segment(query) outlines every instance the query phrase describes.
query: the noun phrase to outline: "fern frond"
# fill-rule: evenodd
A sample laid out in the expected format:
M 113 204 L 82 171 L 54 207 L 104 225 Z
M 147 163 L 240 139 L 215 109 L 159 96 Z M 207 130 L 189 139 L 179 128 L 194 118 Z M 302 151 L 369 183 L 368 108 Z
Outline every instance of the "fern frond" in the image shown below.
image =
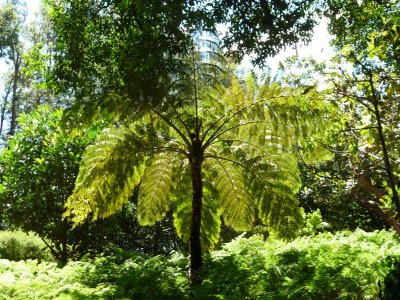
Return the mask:
M 146 169 L 143 178 L 139 191 L 138 212 L 137 216 L 139 221 L 142 225 L 151 225 L 158 221 L 160 221 L 170 209 L 171 203 L 171 195 L 173 192 L 174 187 L 172 182 L 173 170 L 176 163 L 175 161 L 180 154 L 168 151 L 165 151 L 156 155 L 149 161 L 150 163 Z
M 281 237 L 289 237 L 297 232 L 298 227 L 303 222 L 298 201 L 295 195 L 300 186 L 300 180 L 295 157 L 288 155 L 282 155 L 278 156 L 271 156 L 269 160 L 264 161 L 258 160 L 246 162 L 251 168 L 252 172 L 247 172 L 245 184 L 249 189 L 251 196 L 257 208 L 259 217 L 270 230 L 279 233 Z
M 307 150 L 305 154 L 312 153 L 316 148 L 315 143 L 310 148 L 310 138 L 319 133 L 324 133 L 329 123 L 329 117 L 332 113 L 330 105 L 323 101 L 321 95 L 304 95 L 291 87 L 284 87 L 277 83 L 258 84 L 256 77 L 249 76 L 244 84 L 234 80 L 231 86 L 221 97 L 227 108 L 222 112 L 224 117 L 211 122 L 211 126 L 204 132 L 208 137 L 203 139 L 218 143 L 218 139 L 238 139 L 259 144 L 259 146 L 267 146 L 272 150 L 283 152 L 293 152 L 292 145 L 297 145 Z M 321 154 L 323 149 L 317 149 Z M 326 152 L 322 156 L 327 157 Z
M 261 198 L 259 210 L 263 212 L 260 216 L 263 222 L 270 230 L 272 232 L 276 233 L 279 238 L 291 238 L 295 237 L 301 226 L 304 221 L 298 201 L 294 194 L 288 191 L 284 192 L 284 190 L 280 188 L 279 192 L 275 192 L 272 197 L 267 197 Z
M 229 161 L 222 158 L 214 157 L 210 156 L 205 162 L 205 168 L 211 169 L 216 173 L 214 183 L 216 189 L 219 195 L 221 212 L 224 219 L 225 224 L 238 231 L 244 231 L 250 229 L 253 223 L 254 211 L 252 208 L 252 203 L 249 195 L 246 190 L 241 168 Z
M 92 219 L 104 218 L 112 214 L 121 209 L 123 205 L 129 198 L 132 195 L 134 187 L 139 184 L 144 171 L 147 151 L 143 150 L 149 148 L 141 133 L 136 131 L 134 126 L 128 127 L 121 127 L 104 130 L 95 144 L 89 147 L 84 154 L 77 179 L 75 189 L 65 205 L 66 211 L 63 217 L 72 216 L 72 221 L 76 224 L 82 223 L 90 214 Z
M 300 181 L 296 158 L 292 155 L 287 153 L 278 153 L 270 154 L 271 148 L 260 149 L 260 147 L 250 147 L 248 142 L 240 140 L 227 140 L 226 143 L 233 142 L 225 149 L 221 147 L 209 149 L 210 153 L 205 157 L 210 158 L 214 157 L 217 162 L 212 168 L 215 172 L 219 166 L 218 173 L 226 174 L 223 180 L 215 175 L 215 182 L 222 187 L 222 193 L 220 192 L 221 203 L 226 197 L 221 195 L 227 190 L 232 190 L 229 185 L 240 183 L 243 192 L 237 193 L 236 197 L 240 198 L 249 199 L 245 208 L 241 208 L 237 213 L 243 217 L 244 212 L 250 219 L 246 223 L 251 226 L 257 210 L 258 216 L 269 229 L 271 231 L 276 231 L 287 237 L 296 232 L 296 228 L 302 221 L 302 217 L 295 194 L 300 186 Z M 223 210 L 224 220 L 227 216 Z M 278 228 L 287 230 L 278 231 Z

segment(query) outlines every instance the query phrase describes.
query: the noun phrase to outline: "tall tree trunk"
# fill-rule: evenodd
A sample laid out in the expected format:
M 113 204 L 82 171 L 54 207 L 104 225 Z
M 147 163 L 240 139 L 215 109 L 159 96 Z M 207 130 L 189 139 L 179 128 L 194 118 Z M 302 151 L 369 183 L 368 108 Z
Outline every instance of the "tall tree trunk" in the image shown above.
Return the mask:
M 377 121 L 377 125 L 379 140 L 381 147 L 386 170 L 388 177 L 389 185 L 391 189 L 392 193 L 392 198 L 396 208 L 397 214 L 400 214 L 400 201 L 396 186 L 395 178 L 393 172 L 387 148 L 385 137 L 383 132 L 382 121 L 379 106 L 379 99 L 375 89 L 373 81 L 372 74 L 369 74 L 369 81 L 371 89 L 373 99 L 372 103 L 374 108 L 374 113 Z
M 61 246 L 60 261 L 62 265 L 63 266 L 67 264 L 68 258 L 68 237 L 69 227 L 67 219 L 63 219 L 60 224 L 61 234 Z
M 17 110 L 17 103 L 18 99 L 17 92 L 20 73 L 20 68 L 22 60 L 21 56 L 17 51 L 14 61 L 14 74 L 12 91 L 11 106 L 11 115 L 10 126 L 10 130 L 9 134 L 14 136 L 16 128 Z
M 190 277 L 190 282 L 192 286 L 200 283 L 201 281 L 199 276 L 199 272 L 202 267 L 202 256 L 200 232 L 201 228 L 202 200 L 203 193 L 202 170 L 202 165 L 201 144 L 198 139 L 193 141 L 193 156 L 191 161 L 192 189 L 192 221 L 191 226 L 190 249 L 191 254 Z
M 7 105 L 8 98 L 10 93 L 11 93 L 11 89 L 9 87 L 6 92 L 6 94 L 3 99 L 4 99 L 3 102 L 1 109 L 0 122 L 0 136 L 3 132 L 3 129 L 5 117 L 5 113 Z

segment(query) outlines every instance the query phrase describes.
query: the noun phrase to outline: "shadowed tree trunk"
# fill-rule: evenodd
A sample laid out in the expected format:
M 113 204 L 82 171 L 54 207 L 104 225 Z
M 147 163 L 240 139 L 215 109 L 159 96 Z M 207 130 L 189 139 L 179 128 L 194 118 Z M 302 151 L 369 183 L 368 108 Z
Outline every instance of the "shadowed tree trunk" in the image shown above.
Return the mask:
M 391 164 L 387 147 L 385 136 L 383 132 L 382 120 L 379 105 L 380 100 L 376 92 L 371 72 L 369 75 L 369 82 L 372 94 L 372 100 L 373 108 L 375 116 L 377 123 L 379 142 L 381 146 L 385 167 L 388 177 L 388 181 L 390 188 L 392 192 L 392 198 L 396 208 L 398 214 L 400 214 L 400 199 L 397 190 L 395 178 L 392 168 L 392 164 Z
M 11 93 L 11 89 L 12 88 L 8 87 L 5 95 L 3 99 L 2 108 L 1 106 L 0 125 L 0 136 L 3 132 L 3 129 L 5 117 L 5 113 L 6 111 L 9 94 Z
M 379 188 L 373 185 L 370 178 L 365 174 L 361 174 L 358 180 L 357 185 L 351 190 L 350 197 L 356 201 L 360 205 L 374 212 L 393 229 L 400 235 L 400 223 L 396 219 L 396 213 L 389 209 L 383 209 L 380 203 L 380 199 L 385 196 L 385 192 Z M 364 198 L 360 192 L 360 188 L 361 189 L 375 196 L 375 200 L 369 200 Z
M 20 77 L 20 69 L 22 61 L 22 57 L 18 51 L 16 51 L 14 62 L 14 74 L 12 91 L 11 106 L 11 112 L 10 129 L 9 133 L 10 135 L 14 135 L 15 134 L 17 118 L 17 105 L 18 97 L 17 93 L 18 89 L 18 84 Z
M 201 240 L 200 236 L 201 226 L 202 202 L 203 190 L 202 174 L 201 173 L 203 156 L 202 151 L 201 143 L 199 139 L 195 138 L 192 142 L 193 150 L 192 157 L 190 161 L 192 174 L 192 217 L 191 232 L 190 243 L 191 257 L 190 278 L 190 282 L 192 286 L 200 283 L 199 272 L 202 267 L 202 261 Z

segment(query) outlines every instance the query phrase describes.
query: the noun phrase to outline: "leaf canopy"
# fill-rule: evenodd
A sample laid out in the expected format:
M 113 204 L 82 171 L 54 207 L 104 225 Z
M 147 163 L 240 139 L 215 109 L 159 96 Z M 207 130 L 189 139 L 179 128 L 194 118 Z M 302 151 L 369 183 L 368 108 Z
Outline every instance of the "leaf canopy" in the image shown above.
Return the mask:
M 258 218 L 272 230 L 279 231 L 283 236 L 293 234 L 302 217 L 295 195 L 300 185 L 296 154 L 293 143 L 301 147 L 307 143 L 310 135 L 314 135 L 324 129 L 325 117 L 330 113 L 327 105 L 323 104 L 323 100 L 313 95 L 308 98 L 295 90 L 267 80 L 262 82 L 251 76 L 244 82 L 234 78 L 228 87 L 221 85 L 216 89 L 199 88 L 198 100 L 195 104 L 188 100 L 186 105 L 159 110 L 152 108 L 147 115 L 139 118 L 128 126 L 121 126 L 105 131 L 94 146 L 88 149 L 83 160 L 75 191 L 67 206 L 73 213 L 75 222 L 80 222 L 93 213 L 92 218 L 106 217 L 119 209 L 133 191 L 134 186 L 140 186 L 138 216 L 142 224 L 149 225 L 161 220 L 170 209 L 174 211 L 174 224 L 178 233 L 185 241 L 189 241 L 192 207 L 192 194 L 190 161 L 193 154 L 195 140 L 201 140 L 203 153 L 202 174 L 204 179 L 201 233 L 203 248 L 208 249 L 218 242 L 221 220 L 227 225 L 238 231 L 249 230 Z M 198 129 L 198 138 L 194 137 Z M 311 148 L 305 151 L 315 151 Z

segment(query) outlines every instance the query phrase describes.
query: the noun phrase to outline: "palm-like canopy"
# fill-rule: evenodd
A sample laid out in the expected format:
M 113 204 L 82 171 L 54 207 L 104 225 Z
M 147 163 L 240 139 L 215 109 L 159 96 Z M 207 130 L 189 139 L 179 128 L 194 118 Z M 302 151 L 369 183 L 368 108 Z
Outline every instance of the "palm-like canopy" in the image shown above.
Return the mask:
M 72 214 L 74 222 L 81 222 L 91 214 L 94 219 L 107 216 L 119 210 L 132 193 L 135 186 L 140 185 L 138 209 L 138 218 L 143 225 L 150 225 L 162 219 L 168 211 L 174 210 L 174 223 L 178 233 L 183 239 L 191 244 L 192 256 L 198 252 L 200 257 L 194 270 L 201 267 L 201 248 L 209 249 L 218 242 L 222 216 L 225 224 L 239 231 L 249 230 L 256 221 L 262 221 L 271 230 L 276 230 L 287 235 L 293 232 L 301 217 L 295 194 L 300 182 L 293 144 L 306 147 L 306 137 L 321 130 L 322 117 L 326 112 L 326 106 L 314 95 L 305 95 L 267 80 L 260 85 L 253 76 L 244 82 L 234 79 L 229 84 L 206 86 L 195 82 L 192 88 L 193 97 L 187 97 L 187 93 L 181 94 L 177 87 L 172 94 L 178 101 L 169 101 L 163 108 L 148 106 L 148 112 L 129 124 L 116 126 L 103 132 L 96 144 L 88 148 L 82 162 L 75 190 L 67 205 L 67 215 Z M 179 108 L 172 105 L 179 102 Z

